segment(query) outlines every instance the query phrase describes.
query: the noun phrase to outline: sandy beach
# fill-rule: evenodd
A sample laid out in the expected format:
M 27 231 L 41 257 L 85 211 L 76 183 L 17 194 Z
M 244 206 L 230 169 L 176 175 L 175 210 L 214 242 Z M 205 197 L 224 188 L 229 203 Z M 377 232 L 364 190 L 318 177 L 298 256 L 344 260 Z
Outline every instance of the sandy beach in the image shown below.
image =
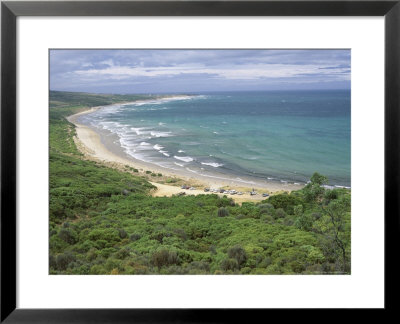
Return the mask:
M 267 199 L 261 195 L 264 193 L 273 194 L 301 189 L 301 185 L 274 182 L 250 185 L 233 179 L 222 179 L 212 178 L 198 174 L 179 172 L 141 161 L 127 155 L 122 148 L 115 144 L 118 139 L 115 134 L 99 133 L 90 127 L 77 122 L 78 117 L 83 115 L 92 113 L 104 107 L 100 107 L 94 107 L 88 110 L 67 117 L 68 121 L 75 125 L 77 135 L 74 140 L 79 150 L 84 154 L 85 158 L 99 162 L 111 167 L 143 176 L 145 176 L 157 189 L 151 193 L 155 196 L 169 196 L 178 194 L 183 192 L 187 195 L 208 194 L 213 192 L 205 192 L 204 188 L 226 189 L 239 191 L 244 193 L 241 195 L 227 195 L 239 203 L 247 201 L 259 201 Z M 191 190 L 180 188 L 184 185 L 195 188 Z M 249 195 L 253 188 L 258 193 L 255 195 Z M 132 171 L 135 168 L 137 172 Z

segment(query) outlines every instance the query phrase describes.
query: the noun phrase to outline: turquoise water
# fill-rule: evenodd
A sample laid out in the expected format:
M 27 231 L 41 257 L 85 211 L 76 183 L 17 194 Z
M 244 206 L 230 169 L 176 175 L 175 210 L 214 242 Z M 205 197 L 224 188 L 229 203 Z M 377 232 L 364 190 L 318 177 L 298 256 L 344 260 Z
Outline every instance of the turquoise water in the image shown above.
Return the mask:
M 82 116 L 80 122 L 111 131 L 119 136 L 119 143 L 130 156 L 168 168 L 206 174 L 228 174 L 240 178 L 252 178 L 303 183 L 316 171 L 326 175 L 332 185 L 350 186 L 351 111 L 350 106 L 350 90 L 334 90 L 330 91 L 282 91 L 260 92 L 208 93 L 149 101 L 126 105 L 116 105 L 104 108 L 92 114 Z

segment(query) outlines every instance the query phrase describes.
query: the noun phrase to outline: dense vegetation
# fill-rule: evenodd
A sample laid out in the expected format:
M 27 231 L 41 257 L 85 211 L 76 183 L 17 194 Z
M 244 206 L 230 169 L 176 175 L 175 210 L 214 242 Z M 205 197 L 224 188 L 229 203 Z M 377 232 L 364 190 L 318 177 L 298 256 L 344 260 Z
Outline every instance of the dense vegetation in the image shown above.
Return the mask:
M 87 107 L 92 107 L 96 106 L 107 105 L 120 102 L 127 102 L 144 99 L 155 98 L 161 97 L 158 95 L 144 95 L 132 94 L 128 95 L 112 94 L 94 94 L 79 92 L 50 91 L 50 108 L 63 107 L 76 107 L 80 106 Z
M 151 197 L 148 192 L 153 188 L 144 177 L 112 169 L 83 159 L 73 142 L 74 128 L 64 117 L 85 107 L 127 100 L 116 96 L 110 96 L 51 92 L 50 125 L 50 188 L 49 265 L 51 274 L 315 274 L 350 273 L 350 191 L 343 189 L 328 190 L 323 187 L 327 179 L 315 172 L 306 188 L 289 194 L 279 194 L 259 203 L 245 203 L 238 205 L 230 198 L 211 195 L 164 197 Z

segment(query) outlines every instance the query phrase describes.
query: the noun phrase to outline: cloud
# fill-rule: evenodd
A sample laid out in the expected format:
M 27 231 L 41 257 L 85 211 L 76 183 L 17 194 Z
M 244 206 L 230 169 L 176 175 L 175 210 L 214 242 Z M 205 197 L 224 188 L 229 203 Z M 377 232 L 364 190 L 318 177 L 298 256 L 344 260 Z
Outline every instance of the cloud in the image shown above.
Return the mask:
M 266 85 L 295 85 L 303 82 L 309 84 L 330 83 L 336 88 L 342 81 L 342 87 L 349 87 L 350 73 L 350 50 L 80 50 L 76 51 L 66 50 L 53 50 L 50 56 L 50 64 L 51 88 L 64 89 L 85 88 L 96 89 L 96 84 L 104 88 L 108 85 L 110 89 L 118 89 L 117 87 L 142 84 L 146 84 L 147 91 L 153 92 L 166 87 L 161 83 L 169 81 L 169 86 L 173 89 L 172 83 L 181 87 L 183 91 L 189 91 L 194 84 L 203 88 L 209 85 L 212 90 L 236 88 L 235 81 L 243 87 L 262 87 Z
M 331 75 L 339 73 L 342 74 L 348 72 L 348 68 L 321 67 L 312 65 L 254 64 L 236 65 L 224 67 L 199 65 L 181 65 L 170 67 L 161 66 L 149 68 L 140 66 L 135 67 L 125 66 L 115 66 L 110 64 L 108 68 L 99 69 L 79 70 L 72 72 L 77 75 L 87 77 L 94 76 L 92 77 L 105 76 L 116 79 L 135 77 L 148 77 L 173 76 L 187 74 L 195 74 L 215 76 L 223 79 L 240 80 L 248 80 L 264 78 L 271 78 L 294 77 L 302 75 Z

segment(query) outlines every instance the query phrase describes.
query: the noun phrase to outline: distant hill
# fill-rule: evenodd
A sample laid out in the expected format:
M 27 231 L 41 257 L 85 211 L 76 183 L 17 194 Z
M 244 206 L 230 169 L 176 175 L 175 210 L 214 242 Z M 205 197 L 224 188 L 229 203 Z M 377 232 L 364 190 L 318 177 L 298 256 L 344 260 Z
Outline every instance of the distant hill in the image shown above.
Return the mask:
M 161 96 L 157 95 L 146 95 L 134 94 L 128 95 L 106 94 L 97 94 L 81 92 L 50 91 L 49 96 L 50 108 L 77 106 L 95 107 L 94 106 L 106 105 L 115 103 L 120 102 L 132 101 L 146 99 L 157 98 Z

